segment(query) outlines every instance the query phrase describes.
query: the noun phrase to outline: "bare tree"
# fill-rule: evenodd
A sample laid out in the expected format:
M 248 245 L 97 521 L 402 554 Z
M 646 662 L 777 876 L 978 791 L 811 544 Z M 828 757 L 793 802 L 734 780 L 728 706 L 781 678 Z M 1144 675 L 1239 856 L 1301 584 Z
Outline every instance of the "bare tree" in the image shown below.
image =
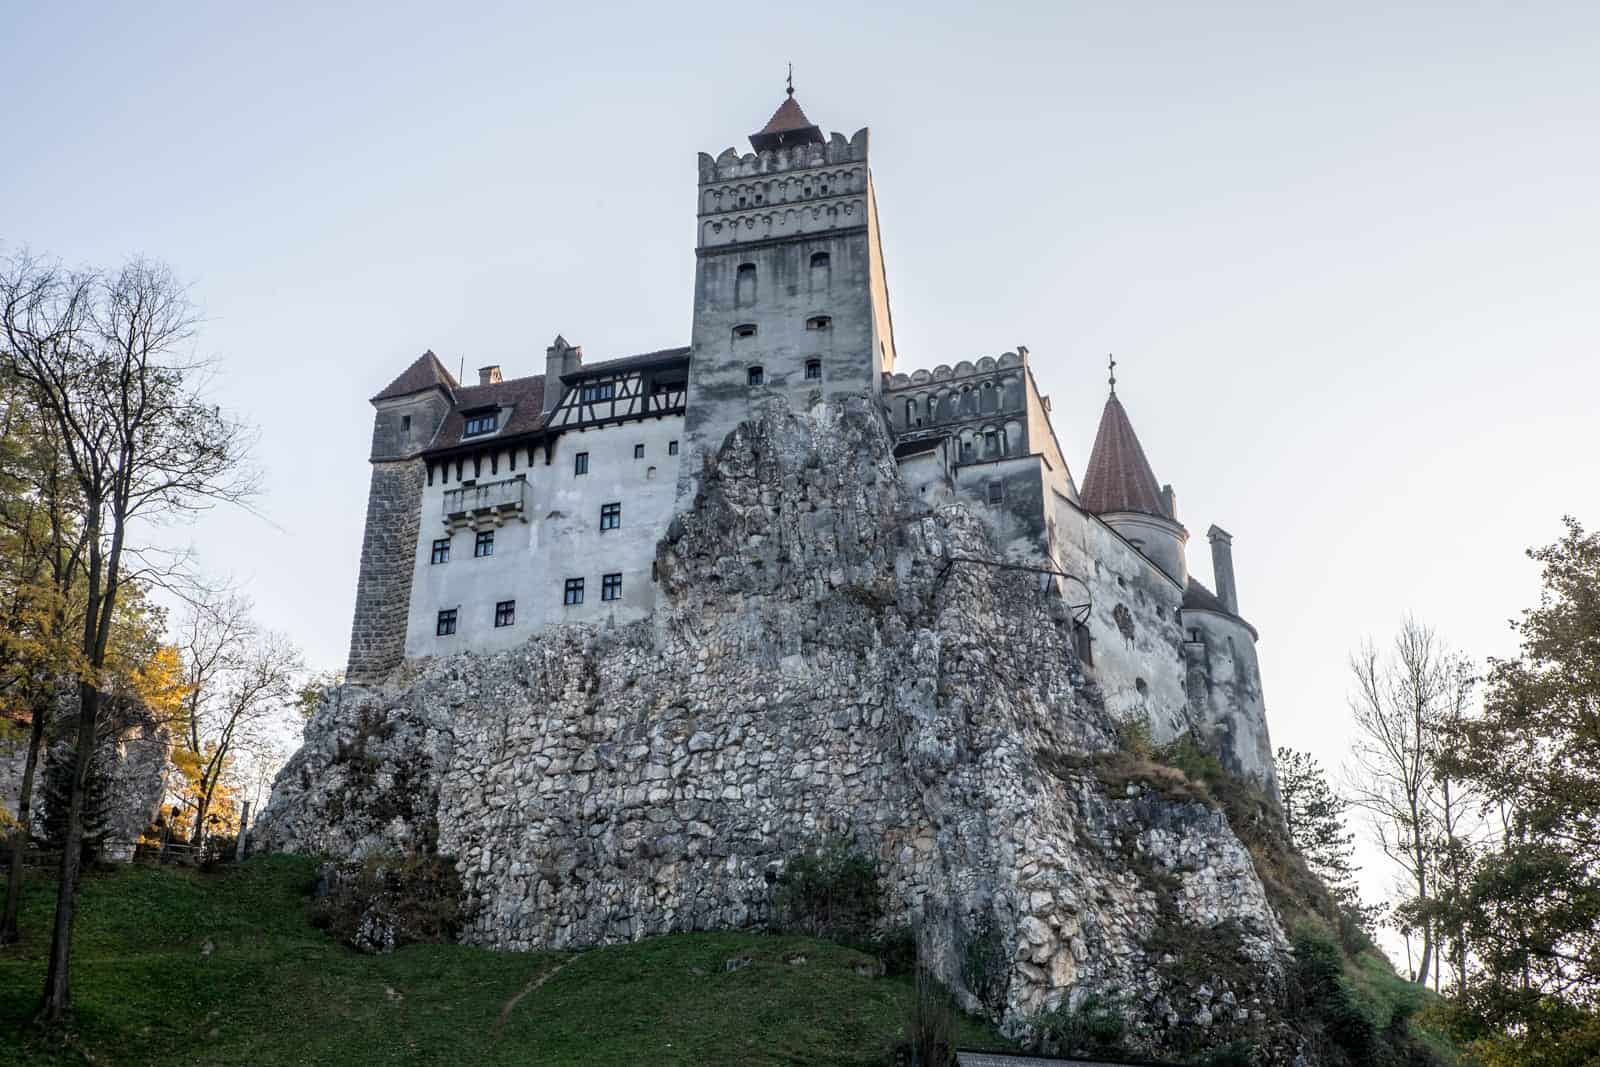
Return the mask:
M 305 668 L 298 650 L 280 635 L 262 632 L 250 618 L 251 603 L 235 594 L 208 597 L 192 604 L 181 629 L 187 693 L 180 727 L 184 771 L 190 786 L 181 800 L 193 813 L 190 842 L 199 845 L 219 787 L 241 760 L 257 757 L 269 749 L 285 724 L 293 717 Z
M 1436 933 L 1429 906 L 1433 898 L 1434 851 L 1438 825 L 1436 797 L 1438 742 L 1450 692 L 1453 658 L 1433 629 L 1407 616 L 1387 655 L 1368 640 L 1350 659 L 1357 690 L 1351 701 L 1357 732 L 1347 773 L 1347 791 L 1353 803 L 1368 811 L 1378 846 L 1403 871 L 1410 898 L 1395 910 L 1400 921 L 1417 930 L 1422 940 L 1415 981 L 1427 985 L 1435 963 Z
M 97 731 L 111 624 L 124 583 L 150 573 L 159 580 L 163 567 L 146 563 L 148 524 L 193 513 L 221 501 L 242 502 L 252 494 L 255 482 L 245 464 L 251 434 L 199 394 L 206 366 L 184 354 L 198 321 L 186 293 L 164 266 L 134 259 L 115 272 L 72 270 L 23 252 L 0 264 L 0 368 L 18 378 L 56 432 L 78 496 L 86 546 L 80 651 L 83 662 L 74 732 L 75 758 L 44 994 L 36 1019 L 59 1023 L 70 1003 L 69 967 L 80 870 L 85 786 Z

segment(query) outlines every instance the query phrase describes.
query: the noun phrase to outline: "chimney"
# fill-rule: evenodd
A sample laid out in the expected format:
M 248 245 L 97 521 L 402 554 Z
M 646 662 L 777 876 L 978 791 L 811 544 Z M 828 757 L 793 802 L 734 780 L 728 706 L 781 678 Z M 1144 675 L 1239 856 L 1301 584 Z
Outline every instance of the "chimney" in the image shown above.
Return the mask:
M 1167 518 L 1177 523 L 1175 492 L 1171 484 L 1167 484 L 1162 487 L 1161 495 Z
M 1213 570 L 1217 596 L 1229 612 L 1238 615 L 1238 604 L 1231 546 L 1231 534 L 1213 524 L 1207 531 L 1212 550 Z
M 479 368 L 478 372 L 480 386 L 484 386 L 498 383 L 503 380 L 500 367 L 496 364 Z
M 582 346 L 572 346 L 559 333 L 547 349 L 542 412 L 547 416 L 559 404 L 563 391 L 559 377 L 576 371 L 582 367 Z

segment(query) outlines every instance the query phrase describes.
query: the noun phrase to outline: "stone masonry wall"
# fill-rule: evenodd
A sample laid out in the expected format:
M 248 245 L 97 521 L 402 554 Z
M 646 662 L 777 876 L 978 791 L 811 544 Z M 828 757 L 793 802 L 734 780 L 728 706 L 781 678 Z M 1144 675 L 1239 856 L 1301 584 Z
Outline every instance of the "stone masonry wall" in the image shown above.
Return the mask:
M 403 660 L 420 515 L 420 500 L 426 473 L 421 459 L 411 459 L 373 463 L 346 677 L 356 681 L 380 679 Z
M 901 486 L 882 419 L 865 397 L 796 416 L 776 402 L 734 431 L 702 470 L 699 505 L 676 518 L 657 551 L 662 596 L 652 619 L 612 629 L 551 628 L 517 650 L 408 664 L 378 686 L 331 689 L 307 726 L 305 744 L 278 777 L 256 847 L 354 857 L 428 846 L 455 857 L 475 913 L 466 941 L 505 949 L 582 946 L 675 931 L 760 925 L 768 916 L 771 883 L 788 859 L 827 836 L 845 836 L 877 859 L 892 922 L 915 924 L 925 956 L 966 1001 L 1018 1029 L 1038 1013 L 1100 993 L 1126 1002 L 1134 1040 L 1155 1052 L 1250 1033 L 1281 1063 L 1293 1058 L 1277 1007 L 1287 943 L 1246 851 L 1218 810 L 1132 782 L 1110 789 L 1094 774 L 1091 754 L 1111 749 L 1117 724 L 1078 665 L 1067 611 L 1030 576 L 944 562 L 949 555 L 995 555 L 985 524 L 961 503 L 928 509 Z M 1233 969 L 1182 974 L 1152 931 L 1191 930 L 1226 946 Z M 998 962 L 998 999 L 983 998 L 968 963 L 987 945 Z

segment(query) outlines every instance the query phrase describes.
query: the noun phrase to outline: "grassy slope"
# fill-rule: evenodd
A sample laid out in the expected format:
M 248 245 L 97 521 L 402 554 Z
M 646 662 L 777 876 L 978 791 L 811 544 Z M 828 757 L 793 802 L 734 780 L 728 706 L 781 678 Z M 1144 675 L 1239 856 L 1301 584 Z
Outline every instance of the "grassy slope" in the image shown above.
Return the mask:
M 139 1064 L 151 1063 L 356 1064 L 372 1063 L 573 1064 L 881 1064 L 904 1026 L 913 989 L 907 979 L 861 978 L 851 968 L 861 954 L 826 942 L 735 933 L 679 935 L 581 953 L 511 954 L 454 946 L 412 946 L 387 957 L 363 957 L 337 945 L 305 921 L 304 897 L 313 866 L 300 858 L 268 857 L 210 874 L 136 867 L 91 876 L 84 886 L 74 966 L 74 1019 L 65 1034 L 43 1034 L 25 1026 L 42 986 L 52 895 L 43 879 L 31 881 L 23 904 L 24 944 L 0 951 L 0 1062 Z M 962 1044 L 1004 1047 L 994 1034 L 963 1018 Z M 497 1026 L 507 1002 L 563 962 L 561 970 L 524 996 Z M 725 961 L 743 955 L 753 962 L 730 973 Z M 802 966 L 785 961 L 798 951 L 808 959 Z

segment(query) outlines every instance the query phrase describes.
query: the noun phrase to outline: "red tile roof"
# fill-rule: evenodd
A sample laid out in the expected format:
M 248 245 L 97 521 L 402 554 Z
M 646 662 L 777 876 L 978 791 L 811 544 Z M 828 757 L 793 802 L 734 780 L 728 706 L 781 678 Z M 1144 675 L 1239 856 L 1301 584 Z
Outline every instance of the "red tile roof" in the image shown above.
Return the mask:
M 1106 402 L 1080 492 L 1080 502 L 1085 509 L 1096 514 L 1111 512 L 1135 512 L 1168 518 L 1161 489 L 1121 402 L 1113 392 Z
M 483 385 L 458 388 L 455 392 L 455 407 L 446 418 L 429 450 L 449 448 L 461 443 L 465 422 L 464 413 L 491 407 L 510 410 L 498 432 L 470 439 L 472 443 L 485 442 L 518 435 L 539 429 L 543 424 L 543 405 L 545 378 L 543 374 Z
M 750 137 L 751 144 L 758 152 L 792 144 L 805 143 L 825 143 L 821 131 L 806 116 L 792 94 L 793 89 L 762 129 Z
M 448 394 L 457 387 L 456 381 L 430 349 L 416 360 L 398 377 L 371 400 L 375 401 L 394 398 L 421 392 L 431 388 L 442 387 Z

